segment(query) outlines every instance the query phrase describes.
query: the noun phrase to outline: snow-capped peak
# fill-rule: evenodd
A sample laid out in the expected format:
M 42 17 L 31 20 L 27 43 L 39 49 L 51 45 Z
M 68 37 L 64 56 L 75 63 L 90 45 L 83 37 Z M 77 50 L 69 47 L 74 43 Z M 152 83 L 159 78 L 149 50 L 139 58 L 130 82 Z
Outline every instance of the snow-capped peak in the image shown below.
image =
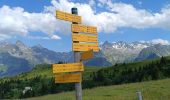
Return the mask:
M 150 43 L 148 43 L 144 42 L 146 43 L 140 42 L 136 42 L 128 43 L 123 41 L 113 42 L 111 43 L 107 41 L 105 42 L 101 45 L 101 47 L 103 50 L 110 49 L 124 50 L 128 49 L 127 50 L 137 49 L 142 50 L 140 49 L 146 48 L 155 44 Z

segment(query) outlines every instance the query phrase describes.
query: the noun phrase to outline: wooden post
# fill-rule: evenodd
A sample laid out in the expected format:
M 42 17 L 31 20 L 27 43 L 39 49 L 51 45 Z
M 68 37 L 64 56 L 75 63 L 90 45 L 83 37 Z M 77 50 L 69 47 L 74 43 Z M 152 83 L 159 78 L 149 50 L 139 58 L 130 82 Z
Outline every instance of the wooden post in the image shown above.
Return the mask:
M 79 83 L 75 83 L 76 99 L 77 100 L 82 100 L 82 86 L 81 82 L 77 82 Z M 74 52 L 74 60 L 75 64 L 76 62 L 80 62 L 80 52 Z M 78 15 L 78 11 L 77 8 L 72 8 L 71 10 L 72 14 Z M 73 22 L 72 24 L 79 24 L 74 22 Z M 77 43 L 79 42 L 75 42 L 73 43 Z M 78 33 L 77 32 L 77 34 L 78 34 Z

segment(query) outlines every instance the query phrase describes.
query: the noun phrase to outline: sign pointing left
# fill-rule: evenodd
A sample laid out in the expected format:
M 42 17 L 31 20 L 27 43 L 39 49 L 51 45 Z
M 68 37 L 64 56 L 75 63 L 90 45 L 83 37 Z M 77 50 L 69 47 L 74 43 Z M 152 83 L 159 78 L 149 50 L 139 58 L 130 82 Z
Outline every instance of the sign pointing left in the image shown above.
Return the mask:
M 87 60 L 93 58 L 94 54 L 93 56 L 93 50 L 89 50 L 89 51 L 82 52 L 81 55 L 81 60 Z
M 81 82 L 82 80 L 82 74 L 80 73 L 68 73 L 66 74 L 60 74 L 56 75 L 55 79 L 55 83 L 68 83 L 77 82 Z
M 53 73 L 57 73 L 70 72 L 77 72 L 84 71 L 84 67 L 82 62 L 78 62 L 80 63 L 75 63 L 61 64 L 55 64 L 51 65 L 53 66 Z
M 81 16 L 79 16 L 72 14 L 60 11 L 56 11 L 56 17 L 59 19 L 67 21 L 74 22 L 81 23 Z

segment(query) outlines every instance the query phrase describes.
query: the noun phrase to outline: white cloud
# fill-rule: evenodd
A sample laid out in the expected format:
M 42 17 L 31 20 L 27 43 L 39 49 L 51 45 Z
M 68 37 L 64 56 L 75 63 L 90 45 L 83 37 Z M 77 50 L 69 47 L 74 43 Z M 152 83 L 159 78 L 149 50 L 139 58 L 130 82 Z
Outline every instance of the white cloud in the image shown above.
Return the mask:
M 9 37 L 12 37 L 17 35 L 28 36 L 30 35 L 28 33 L 32 31 L 42 32 L 47 34 L 49 36 L 53 35 L 56 30 L 58 25 L 56 20 L 54 16 L 55 15 L 53 15 L 49 13 L 30 13 L 23 10 L 25 9 L 18 7 L 11 8 L 8 6 L 4 6 L 0 8 L 0 35 L 3 35 L 5 40 L 6 39 Z
M 158 13 L 153 13 L 148 11 L 144 9 L 138 9 L 134 7 L 134 6 L 130 4 L 120 3 L 112 3 L 112 1 L 110 0 L 99 0 L 100 3 L 107 6 L 102 6 L 104 7 L 108 6 L 109 8 L 109 12 L 105 12 L 95 13 L 94 10 L 89 4 L 77 3 L 70 2 L 66 0 L 62 0 L 56 1 L 57 0 L 52 0 L 52 2 L 53 6 L 50 6 L 46 7 L 46 11 L 54 12 L 55 10 L 56 9 L 64 11 L 69 12 L 72 7 L 77 7 L 79 10 L 79 15 L 81 15 L 83 20 L 83 24 L 91 25 L 95 25 L 98 27 L 98 31 L 101 32 L 110 33 L 115 32 L 118 28 L 125 27 L 136 28 L 140 29 L 153 27 L 158 28 L 170 29 L 170 19 L 169 17 L 170 13 L 170 7 L 162 8 L 162 10 Z
M 170 44 L 168 40 L 158 39 L 153 39 L 151 42 L 151 43 L 156 44 L 169 45 Z
M 59 36 L 55 35 L 49 36 L 51 37 L 43 36 L 30 36 L 32 35 L 26 37 L 30 39 L 36 39 L 47 40 L 54 39 L 52 40 L 57 40 L 61 39 Z
M 53 35 L 46 37 L 48 36 L 30 36 L 32 35 L 26 37 L 30 39 L 35 39 L 48 40 L 52 39 L 55 40 L 60 40 L 61 38 L 57 35 Z
M 3 34 L 0 34 L 0 41 L 7 39 L 8 39 L 10 38 L 11 37 Z
M 20 7 L 16 7 L 12 8 L 8 6 L 2 6 L 0 9 L 0 36 L 4 35 L 3 36 L 3 39 L 18 35 L 26 36 L 30 35 L 27 33 L 34 31 L 39 31 L 45 33 L 52 39 L 61 39 L 57 34 L 53 34 L 56 33 L 71 34 L 70 24 L 72 24 L 70 22 L 62 21 L 55 18 L 55 12 L 56 10 L 60 10 L 65 11 L 71 13 L 70 9 L 73 7 L 77 7 L 79 11 L 79 15 L 81 15 L 82 16 L 83 24 L 98 26 L 98 32 L 110 33 L 115 32 L 118 28 L 125 27 L 136 28 L 140 29 L 153 27 L 155 28 L 170 29 L 170 6 L 169 6 L 162 8 L 160 12 L 154 13 L 148 11 L 144 9 L 138 9 L 134 7 L 134 6 L 130 4 L 120 3 L 114 3 L 113 4 L 111 0 L 101 0 L 97 1 L 103 6 L 100 7 L 108 7 L 109 11 L 101 12 L 95 12 L 92 6 L 88 3 L 76 3 L 66 0 L 52 0 L 51 2 L 52 6 L 45 6 L 43 11 L 40 13 L 30 13 L 26 11 L 22 8 Z M 94 0 L 91 0 L 92 5 Z M 1 39 L 2 41 L 2 36 Z
M 60 37 L 56 35 L 52 35 L 51 38 L 52 39 L 56 40 L 61 39 Z
M 45 40 L 49 40 L 51 38 L 47 37 L 37 36 L 33 36 L 29 35 L 31 36 L 27 36 L 27 38 L 31 39 L 35 39 L 38 40 L 36 39 L 40 40 L 38 39 Z
M 166 45 L 170 45 L 170 42 L 168 40 L 160 39 L 154 39 L 149 41 L 145 41 L 143 40 L 139 42 L 144 43 L 159 44 Z

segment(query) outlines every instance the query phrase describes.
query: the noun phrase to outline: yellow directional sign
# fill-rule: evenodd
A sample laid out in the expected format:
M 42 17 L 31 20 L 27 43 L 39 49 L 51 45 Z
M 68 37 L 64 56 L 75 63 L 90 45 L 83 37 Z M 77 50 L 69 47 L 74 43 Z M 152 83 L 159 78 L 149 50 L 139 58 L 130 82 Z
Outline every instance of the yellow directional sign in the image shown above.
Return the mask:
M 84 71 L 84 67 L 82 62 L 78 62 L 80 63 L 76 63 L 62 64 L 55 64 L 51 65 L 53 66 L 53 73 L 57 73 L 70 72 L 75 72 Z
M 94 52 L 98 52 L 99 51 L 98 44 L 99 43 L 94 44 L 90 44 L 80 43 L 73 43 L 73 48 L 72 46 L 73 51 L 87 51 L 92 49 Z
M 59 19 L 67 21 L 74 22 L 81 23 L 81 16 L 79 16 L 72 14 L 60 11 L 56 11 L 56 17 Z
M 81 54 L 81 60 L 87 60 L 91 58 L 93 58 L 93 50 L 88 50 L 90 51 L 86 51 L 82 53 Z
M 97 36 L 92 36 L 84 34 L 80 34 L 74 33 L 72 35 L 72 39 L 73 41 L 86 42 L 98 42 Z
M 97 27 L 92 26 L 88 26 L 76 24 L 72 24 L 72 32 L 79 32 L 88 33 L 97 34 Z
M 82 74 L 80 73 L 68 73 L 66 74 L 62 74 L 56 75 L 55 79 L 55 83 L 66 83 L 77 82 L 81 82 L 82 80 Z

